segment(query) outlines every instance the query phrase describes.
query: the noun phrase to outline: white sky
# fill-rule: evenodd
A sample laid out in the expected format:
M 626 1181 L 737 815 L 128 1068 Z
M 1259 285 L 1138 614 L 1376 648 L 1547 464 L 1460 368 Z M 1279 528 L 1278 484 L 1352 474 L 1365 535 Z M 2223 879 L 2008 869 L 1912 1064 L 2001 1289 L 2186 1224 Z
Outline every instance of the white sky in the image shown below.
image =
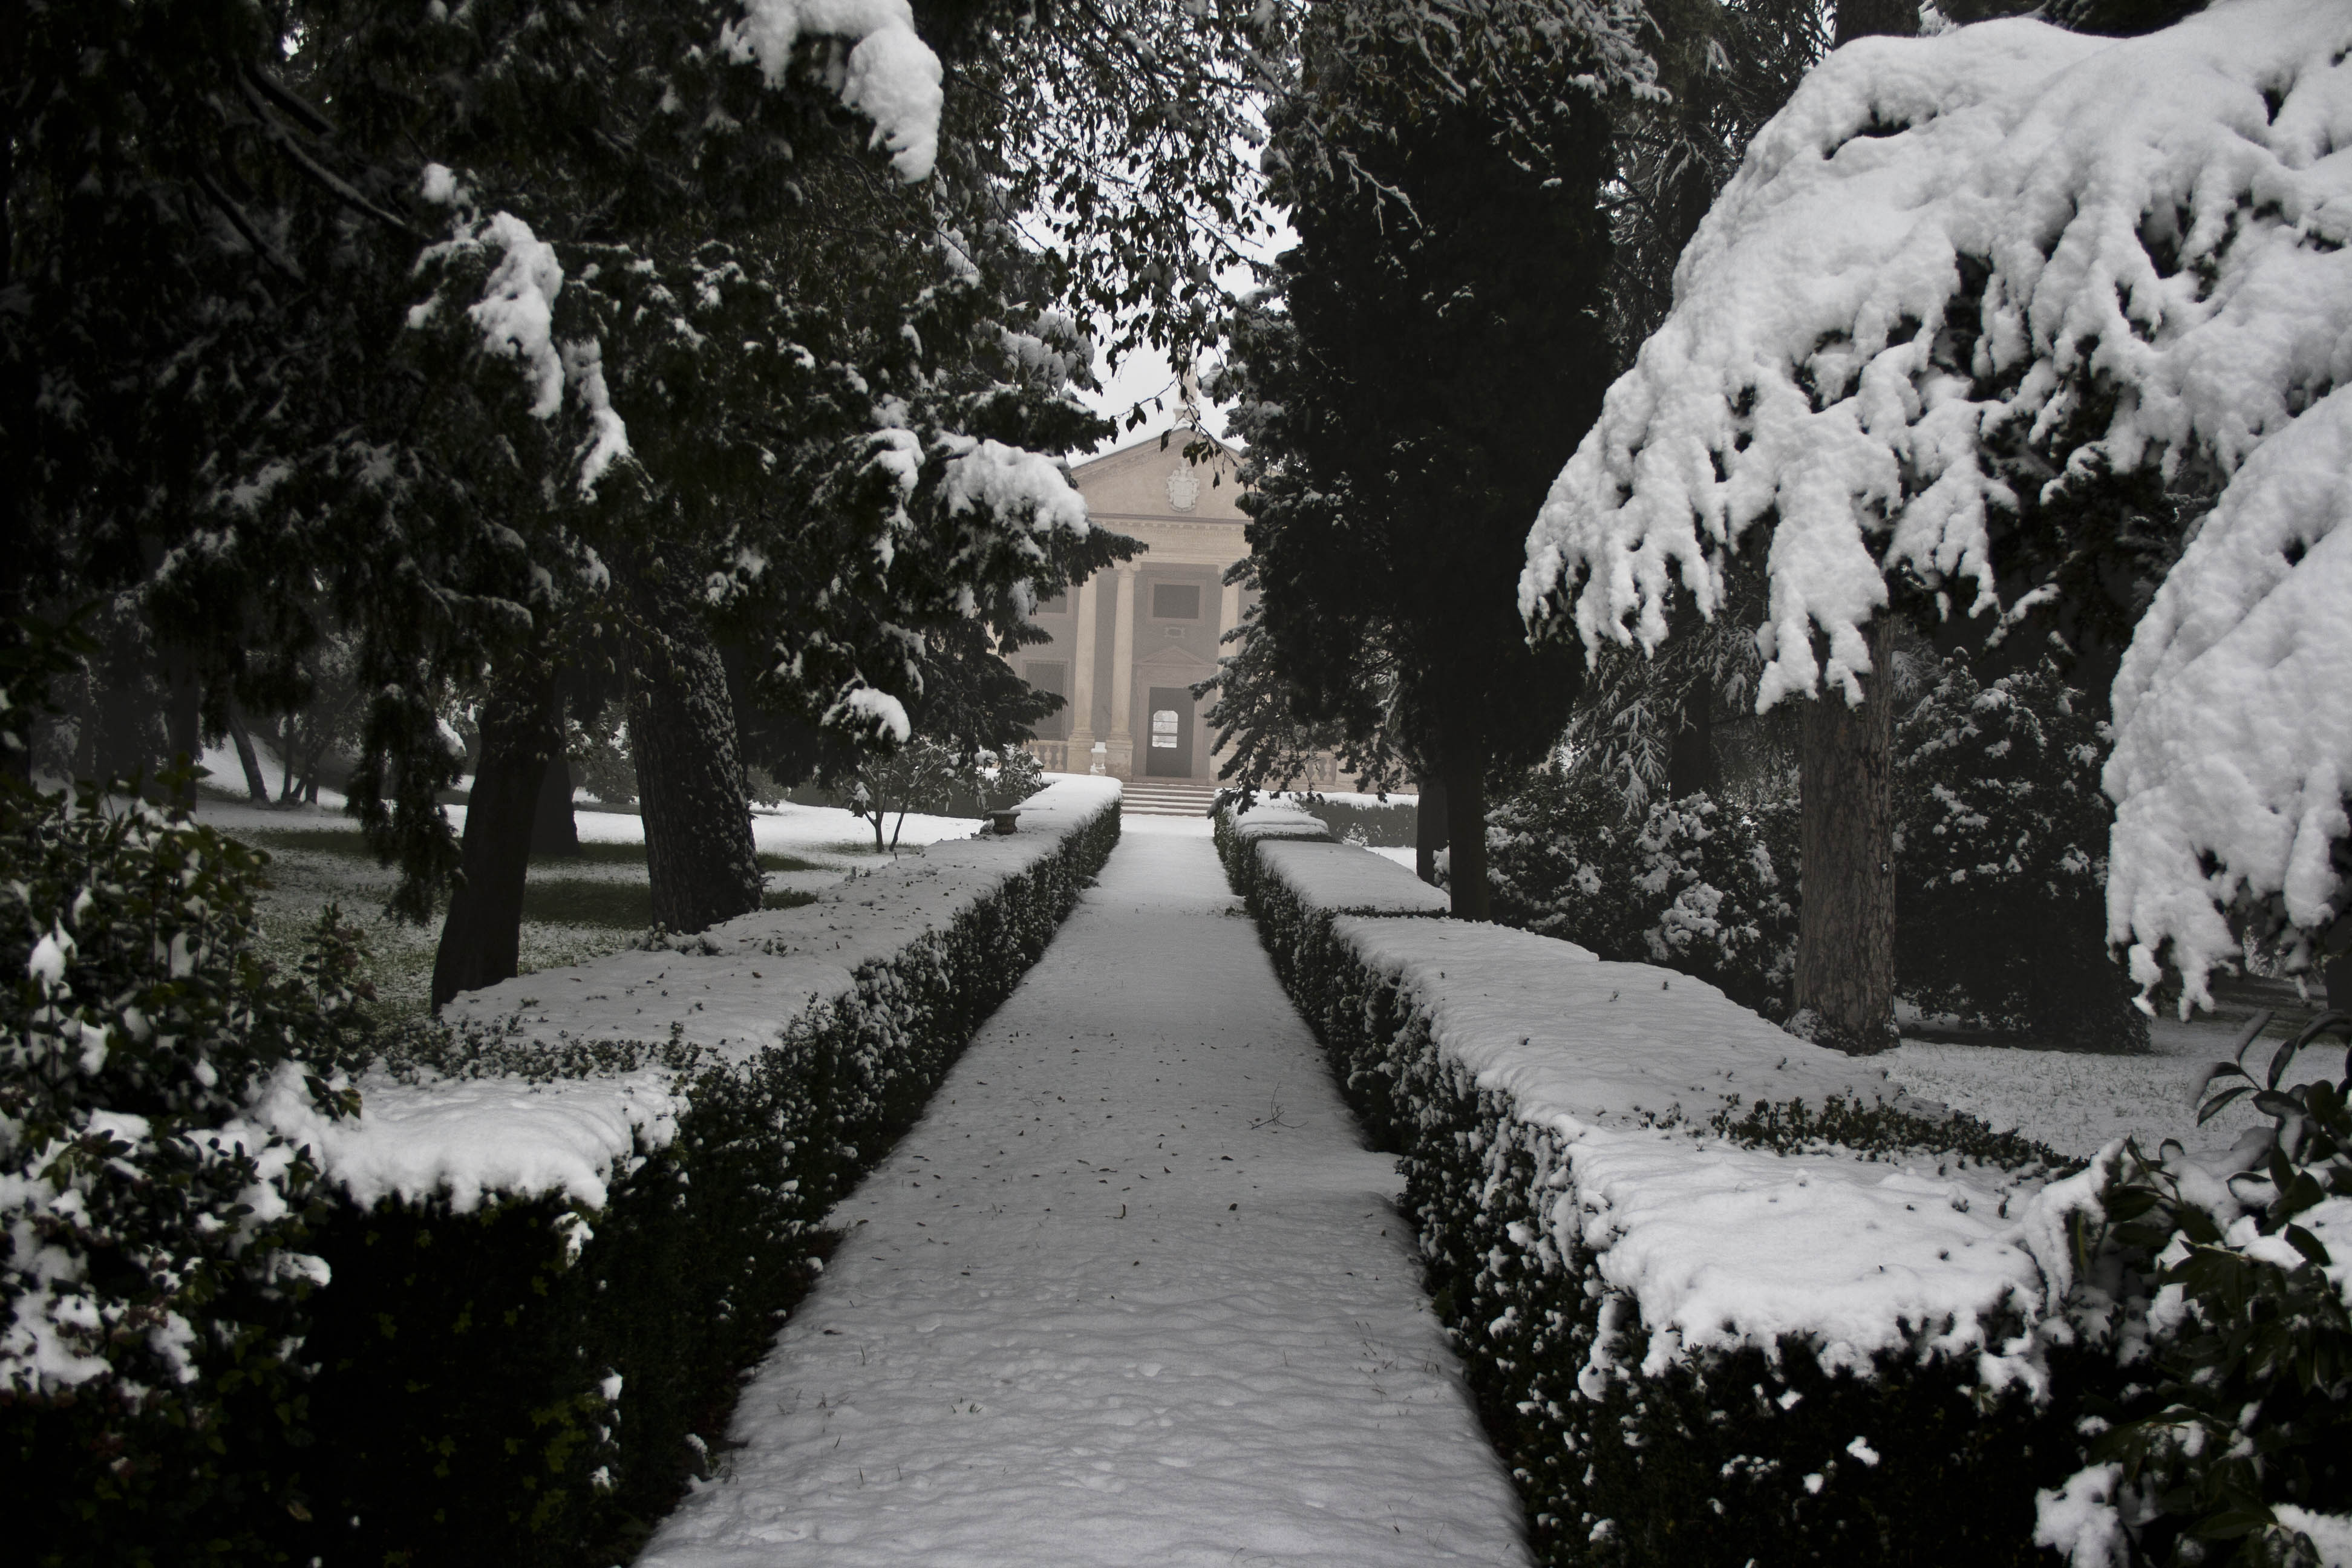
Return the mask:
M 1096 456 L 1173 427 L 1182 406 L 1176 372 L 1164 353 L 1146 348 L 1131 355 L 1114 371 L 1098 357 L 1096 370 L 1104 385 L 1100 394 L 1084 395 L 1085 403 L 1120 425 L 1116 433 L 1095 447 Z M 1297 244 L 1297 236 L 1278 214 L 1278 232 L 1271 238 L 1251 244 L 1250 248 L 1262 259 L 1269 259 Z M 1237 298 L 1257 285 L 1249 268 L 1237 265 L 1220 275 L 1218 281 L 1227 292 Z M 1229 440 L 1223 407 L 1203 404 L 1201 419 L 1209 435 Z M 1147 422 L 1131 430 L 1125 427 L 1126 417 L 1139 402 L 1146 405 Z M 1202 361 L 1204 367 L 1217 363 L 1212 358 Z M 1155 398 L 1161 406 L 1149 406 Z

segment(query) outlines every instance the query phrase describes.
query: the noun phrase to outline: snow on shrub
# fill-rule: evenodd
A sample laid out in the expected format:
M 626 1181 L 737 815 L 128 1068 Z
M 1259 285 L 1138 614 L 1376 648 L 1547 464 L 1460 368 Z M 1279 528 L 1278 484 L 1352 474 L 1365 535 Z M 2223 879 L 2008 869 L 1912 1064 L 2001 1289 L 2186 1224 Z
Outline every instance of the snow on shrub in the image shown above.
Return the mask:
M 0 1408 L 28 1486 L 46 1489 L 60 1460 L 103 1461 L 94 1484 L 75 1490 L 82 1549 L 97 1561 L 143 1532 L 168 1536 L 189 1513 L 270 1495 L 215 1442 L 225 1422 L 263 1420 L 299 1380 L 308 1296 L 328 1275 L 305 1237 L 320 1208 L 313 1154 L 255 1119 L 254 1102 L 273 1093 L 328 1123 L 355 1108 L 338 1066 L 363 1035 L 354 933 L 326 910 L 298 976 L 276 973 L 256 956 L 255 889 L 266 858 L 173 811 L 84 784 L 71 796 L 0 782 L 0 957 L 8 1023 L 0 1064 Z M 247 1539 L 230 1510 L 223 1547 Z
M 2109 475 L 2209 473 L 2223 481 L 2219 500 L 2140 624 L 2116 687 L 2109 921 L 2146 988 L 2171 963 L 2186 980 L 2182 1005 L 2209 1002 L 2204 975 L 2237 951 L 2223 910 L 2276 897 L 2297 928 L 2324 927 L 2344 901 L 2328 847 L 2348 833 L 2343 796 L 2352 768 L 2352 541 L 2341 477 L 2351 456 L 2352 162 L 2336 150 L 2352 102 L 2352 11 L 2323 0 L 2219 0 L 2161 33 L 2117 40 L 2010 18 L 1917 39 L 1862 39 L 1831 55 L 1759 136 L 1678 267 L 1675 306 L 1559 476 L 1530 535 L 1519 603 L 1533 624 L 1571 623 L 1587 644 L 1661 640 L 1676 580 L 1704 614 L 1721 608 L 1731 553 L 1760 522 L 1771 535 L 1759 705 L 1829 688 L 1858 701 L 1867 622 L 1906 582 L 1942 607 L 2005 614 L 2053 593 L 2068 566 L 2069 493 Z M 1999 574 L 2030 579 L 2001 604 Z
M 2111 738 L 2080 690 L 2068 687 L 2051 660 L 1983 684 L 1958 655 L 1947 659 L 1936 682 L 1896 725 L 1896 964 L 1899 991 L 1927 1012 L 1953 1015 L 1974 1026 L 2058 1036 L 2121 1051 L 2145 1046 L 2146 1022 L 2131 1005 L 2125 976 L 2106 952 L 2104 888 L 2111 811 L 2097 784 Z
M 1625 818 L 1621 797 L 1589 769 L 1546 768 L 1489 812 L 1489 858 L 1496 918 L 1529 931 L 1574 942 L 1609 959 L 1653 963 L 1706 980 L 1744 1005 L 1779 1018 L 1787 1009 L 1796 929 L 1796 816 L 1793 800 L 1721 805 L 1704 794 L 1650 804 L 1637 821 Z
M 1220 842 L 1276 967 L 1376 1142 L 1399 1154 L 1427 1283 L 1527 1504 L 1538 1560 L 1551 1563 L 1725 1564 L 1808 1560 L 1968 1564 L 2033 1561 L 2034 1494 L 2064 1482 L 2079 1388 L 2110 1374 L 2053 1314 L 2071 1280 L 2069 1215 L 2096 1207 L 2096 1177 L 2063 1174 L 2047 1151 L 1888 1094 L 1883 1071 L 1793 1038 L 1696 981 L 1646 964 L 1607 963 L 1563 941 L 1411 913 L 1404 870 L 1348 847 L 1227 836 Z M 1389 913 L 1352 915 L 1383 870 L 1401 892 Z

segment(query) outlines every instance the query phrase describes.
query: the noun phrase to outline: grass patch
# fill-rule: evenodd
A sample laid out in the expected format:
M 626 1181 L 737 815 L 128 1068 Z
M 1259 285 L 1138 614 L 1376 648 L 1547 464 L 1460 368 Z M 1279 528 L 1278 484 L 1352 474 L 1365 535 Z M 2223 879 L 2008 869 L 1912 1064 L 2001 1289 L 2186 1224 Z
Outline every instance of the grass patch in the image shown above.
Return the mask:
M 763 871 L 805 871 L 833 869 L 817 862 L 790 854 L 763 852 L 757 856 L 758 864 Z
M 522 917 L 527 921 L 643 930 L 653 924 L 650 887 L 644 883 L 587 879 L 534 878 L 526 882 L 522 901 Z
M 279 828 L 248 829 L 228 835 L 258 848 L 325 853 L 370 861 L 373 859 L 355 825 L 350 828 Z

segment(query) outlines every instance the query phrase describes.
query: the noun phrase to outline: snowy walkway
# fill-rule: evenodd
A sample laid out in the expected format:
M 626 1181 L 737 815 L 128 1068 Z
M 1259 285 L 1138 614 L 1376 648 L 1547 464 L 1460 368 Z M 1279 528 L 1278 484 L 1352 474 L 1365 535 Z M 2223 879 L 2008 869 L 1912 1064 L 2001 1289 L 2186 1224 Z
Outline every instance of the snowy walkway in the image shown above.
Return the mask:
M 1517 1502 L 1417 1288 L 1390 1160 L 1363 1150 L 1313 1038 L 1287 1002 L 1223 876 L 1202 822 L 1132 820 L 1100 880 L 1013 997 L 982 1031 L 919 1124 L 835 1215 L 851 1233 L 741 1398 L 722 1480 L 702 1489 L 660 1528 L 641 1563 L 661 1568 L 856 1568 L 1293 1564 L 1525 1563 Z

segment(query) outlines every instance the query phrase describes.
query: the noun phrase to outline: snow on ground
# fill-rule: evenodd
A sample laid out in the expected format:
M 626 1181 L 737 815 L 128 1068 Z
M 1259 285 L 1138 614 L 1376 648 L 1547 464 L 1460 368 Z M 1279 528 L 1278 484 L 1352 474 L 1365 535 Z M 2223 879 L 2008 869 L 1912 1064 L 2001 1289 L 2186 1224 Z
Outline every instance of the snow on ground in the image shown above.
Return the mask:
M 1156 1565 L 1524 1563 L 1516 1497 L 1480 1428 L 1417 1279 L 1390 1161 L 1364 1150 L 1316 1044 L 1286 999 L 1198 821 L 1139 819 L 1052 948 L 965 1054 L 921 1122 L 834 1216 L 849 1236 L 741 1399 L 722 1474 L 661 1526 L 641 1561 L 648 1568 L 744 1568 L 787 1560 L 814 1568 Z
M 1941 1044 L 1907 1039 L 1885 1059 L 1895 1082 L 1916 1095 L 1945 1101 L 2000 1129 L 2013 1128 L 2063 1152 L 2086 1158 L 2117 1137 L 2133 1136 L 2152 1154 L 2168 1137 L 2192 1150 L 2227 1148 L 2242 1130 L 2269 1121 L 2242 1100 L 2200 1129 L 2196 1118 L 2197 1092 L 2210 1065 L 2228 1057 L 2242 1015 L 2228 1011 L 2184 1023 L 2166 1016 L 2151 1023 L 2151 1051 L 2147 1055 L 2123 1056 L 1977 1045 Z M 2299 1057 L 2284 1080 L 2292 1085 L 2342 1069 L 2341 1047 L 2328 1047 Z M 2264 1073 L 2280 1041 L 2271 1033 L 2245 1054 L 2249 1068 Z

